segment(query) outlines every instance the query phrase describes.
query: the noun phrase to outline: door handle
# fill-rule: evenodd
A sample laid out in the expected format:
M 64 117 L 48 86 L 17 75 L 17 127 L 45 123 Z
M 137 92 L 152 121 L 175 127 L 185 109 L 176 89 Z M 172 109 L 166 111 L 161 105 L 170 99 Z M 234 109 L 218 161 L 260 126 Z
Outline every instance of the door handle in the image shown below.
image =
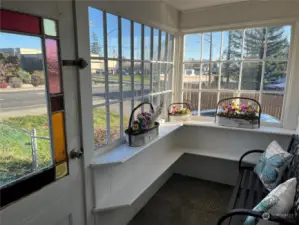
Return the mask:
M 78 158 L 78 159 L 82 157 L 83 153 L 81 150 L 78 150 L 75 149 L 71 150 L 71 151 L 69 155 L 71 159 L 73 159 Z

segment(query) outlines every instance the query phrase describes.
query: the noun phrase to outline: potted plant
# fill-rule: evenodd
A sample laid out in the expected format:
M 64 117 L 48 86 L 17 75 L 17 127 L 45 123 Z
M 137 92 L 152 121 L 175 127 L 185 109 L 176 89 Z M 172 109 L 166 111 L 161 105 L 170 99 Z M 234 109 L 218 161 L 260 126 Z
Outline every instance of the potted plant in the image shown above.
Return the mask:
M 190 105 L 187 103 L 173 103 L 169 105 L 168 110 L 168 118 L 170 122 L 179 121 L 186 121 L 190 119 L 191 114 Z M 178 106 L 179 105 L 181 106 Z
M 259 128 L 260 126 L 261 106 L 259 102 L 253 99 L 249 98 L 237 97 L 233 97 L 235 98 L 230 98 L 224 99 L 218 102 L 216 112 L 216 123 L 222 126 L 234 127 L 249 128 Z M 249 102 L 245 104 L 239 103 L 240 101 L 245 99 Z M 226 104 L 227 101 L 232 101 Z

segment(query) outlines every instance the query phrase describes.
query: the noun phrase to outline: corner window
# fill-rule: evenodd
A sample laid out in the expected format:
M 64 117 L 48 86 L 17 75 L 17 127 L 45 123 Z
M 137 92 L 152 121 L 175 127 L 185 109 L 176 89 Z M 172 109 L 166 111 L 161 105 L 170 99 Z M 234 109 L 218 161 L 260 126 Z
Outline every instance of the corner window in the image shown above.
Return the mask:
M 93 103 L 94 147 L 97 149 L 105 145 L 113 143 L 124 138 L 124 131 L 128 126 L 129 119 L 132 109 L 144 101 L 150 102 L 156 106 L 163 102 L 165 107 L 162 117 L 166 117 L 166 107 L 171 103 L 172 91 L 174 35 L 115 15 L 93 8 L 89 7 L 90 52 L 91 60 L 91 71 Z
M 216 105 L 218 101 L 224 98 L 237 96 L 253 98 L 259 101 L 262 106 L 262 122 L 280 124 L 281 120 L 285 93 L 287 92 L 286 86 L 288 62 L 291 34 L 291 26 L 287 25 L 283 26 L 271 26 L 216 32 L 193 34 L 185 35 L 185 45 L 183 69 L 183 77 L 184 101 L 191 103 L 193 115 L 199 115 L 203 117 L 214 117 Z

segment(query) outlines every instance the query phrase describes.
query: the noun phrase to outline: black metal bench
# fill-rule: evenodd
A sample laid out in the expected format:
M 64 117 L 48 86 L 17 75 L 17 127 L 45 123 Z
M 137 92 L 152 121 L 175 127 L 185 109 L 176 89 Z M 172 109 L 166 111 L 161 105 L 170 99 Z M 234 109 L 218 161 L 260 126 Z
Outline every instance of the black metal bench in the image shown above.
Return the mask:
M 241 157 L 239 161 L 239 174 L 228 208 L 228 213 L 220 218 L 217 225 L 243 225 L 247 216 L 251 216 L 262 219 L 263 213 L 261 212 L 257 212 L 252 210 L 269 192 L 263 185 L 258 176 L 253 172 L 254 165 L 247 164 L 242 161 L 247 156 L 251 154 L 258 153 L 260 154 L 264 152 L 264 150 L 250 150 Z M 269 221 L 275 222 L 282 225 L 290 225 L 299 224 L 299 218 L 292 218 L 295 220 L 288 221 L 280 217 L 274 215 L 270 215 Z M 298 154 L 299 144 L 299 138 L 297 135 L 293 135 L 287 151 L 294 155 Z M 296 174 L 292 171 L 290 171 L 294 168 L 289 167 L 285 172 L 282 179 L 282 182 L 287 180 L 292 177 L 296 176 L 298 180 L 298 170 Z M 298 161 L 292 162 L 298 165 L 299 161 L 297 156 L 293 159 Z

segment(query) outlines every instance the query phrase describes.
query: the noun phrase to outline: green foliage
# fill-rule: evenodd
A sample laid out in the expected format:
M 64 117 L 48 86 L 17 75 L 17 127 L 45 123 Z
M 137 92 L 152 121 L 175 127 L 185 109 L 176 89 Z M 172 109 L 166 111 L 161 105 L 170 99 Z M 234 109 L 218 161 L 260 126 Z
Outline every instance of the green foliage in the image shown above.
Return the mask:
M 21 88 L 22 86 L 22 80 L 21 79 L 17 77 L 13 77 L 11 80 L 11 87 L 16 88 Z
M 45 83 L 45 79 L 43 74 L 35 73 L 37 74 L 33 74 L 31 77 L 31 81 L 32 85 L 36 87 L 40 85 L 44 85 Z
M 96 33 L 94 31 L 92 34 L 92 39 L 90 49 L 91 53 L 94 54 L 100 55 L 101 52 L 98 40 L 98 37 Z
M 22 79 L 23 83 L 28 84 L 32 83 L 31 82 L 31 75 L 27 72 L 22 69 L 18 69 L 20 70 L 17 72 L 18 77 L 21 79 Z

